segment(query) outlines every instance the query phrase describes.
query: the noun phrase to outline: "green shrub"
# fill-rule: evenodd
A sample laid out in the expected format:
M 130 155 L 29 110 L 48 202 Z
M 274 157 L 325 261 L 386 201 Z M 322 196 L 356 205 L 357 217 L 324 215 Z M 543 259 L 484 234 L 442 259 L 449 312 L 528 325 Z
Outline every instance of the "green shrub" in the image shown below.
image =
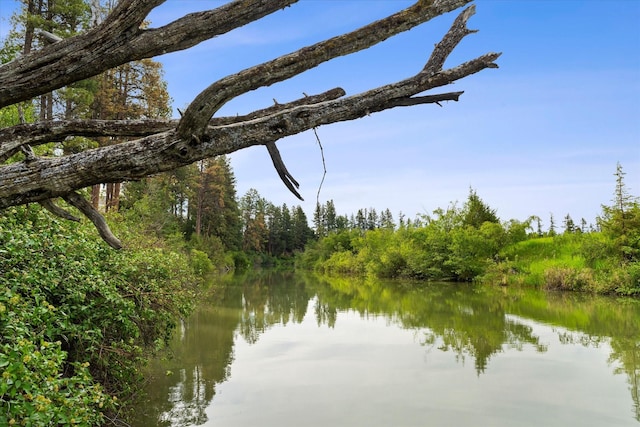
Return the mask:
M 382 254 L 378 263 L 373 264 L 370 268 L 375 277 L 384 278 L 394 278 L 404 276 L 407 265 L 407 261 L 399 251 L 395 250 L 391 250 Z
M 323 263 L 323 270 L 325 273 L 340 274 L 364 274 L 364 268 L 358 261 L 355 255 L 351 252 L 346 251 L 344 252 L 336 252 L 332 254 L 330 258 Z
M 53 305 L 43 299 L 36 305 L 32 300 L 24 298 L 8 288 L 0 297 L 0 328 L 3 334 L 3 338 L 0 344 L 0 420 L 5 419 L 9 425 L 13 423 L 41 426 L 78 424 L 85 425 L 94 425 L 103 422 L 103 411 L 113 409 L 116 400 L 104 392 L 102 387 L 94 382 L 88 368 L 89 362 L 72 362 L 67 359 L 67 352 L 63 351 L 61 341 L 53 342 L 46 332 L 60 316 Z
M 5 209 L 0 220 L 0 314 L 0 419 L 13 420 L 18 424 L 39 426 L 64 424 L 97 425 L 103 422 L 104 413 L 113 413 L 117 397 L 121 400 L 131 395 L 141 379 L 139 367 L 145 360 L 143 356 L 162 346 L 169 337 L 178 316 L 186 316 L 190 311 L 197 282 L 186 256 L 169 250 L 156 241 L 146 249 L 141 246 L 146 237 L 136 234 L 123 223 L 119 224 L 127 249 L 115 251 L 105 245 L 90 224 L 77 224 L 55 219 L 36 206 Z
M 191 266 L 196 274 L 200 276 L 203 276 L 211 272 L 214 268 L 212 263 L 207 254 L 199 250 L 195 249 L 191 249 L 190 254 L 190 260 Z

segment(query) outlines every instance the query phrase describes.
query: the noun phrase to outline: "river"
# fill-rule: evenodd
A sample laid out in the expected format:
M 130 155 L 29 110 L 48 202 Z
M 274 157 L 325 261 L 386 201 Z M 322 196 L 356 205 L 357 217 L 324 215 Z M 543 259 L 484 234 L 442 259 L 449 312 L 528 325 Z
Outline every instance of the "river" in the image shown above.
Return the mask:
M 206 293 L 195 313 L 178 328 L 168 355 L 150 363 L 146 393 L 129 422 L 133 427 L 160 426 L 498 426 L 640 426 L 640 304 L 639 300 L 564 293 L 547 293 L 535 290 L 440 283 L 422 284 L 349 279 L 327 279 L 304 274 L 267 272 L 236 277 Z

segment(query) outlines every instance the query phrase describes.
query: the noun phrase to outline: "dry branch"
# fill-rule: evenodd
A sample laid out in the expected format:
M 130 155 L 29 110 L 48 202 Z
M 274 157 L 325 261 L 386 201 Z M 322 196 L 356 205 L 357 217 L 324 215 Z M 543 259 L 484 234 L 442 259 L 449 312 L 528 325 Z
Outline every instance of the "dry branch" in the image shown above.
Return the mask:
M 448 0 L 436 2 L 419 1 L 412 6 L 388 17 L 370 24 L 355 31 L 335 37 L 232 75 L 215 82 L 197 96 L 185 112 L 178 126 L 178 135 L 185 139 L 195 136 L 199 138 L 204 132 L 206 125 L 214 114 L 228 101 L 244 93 L 288 79 L 331 59 L 366 49 L 399 33 L 406 31 L 435 17 L 455 9 L 469 2 L 471 0 Z M 467 9 L 469 16 L 474 13 L 472 8 Z M 456 45 L 459 41 L 453 40 L 449 43 Z
M 396 107 L 458 100 L 462 92 L 421 95 L 425 91 L 444 86 L 487 68 L 496 68 L 497 53 L 489 53 L 450 69 L 442 70 L 447 57 L 465 36 L 474 32 L 466 28 L 466 22 L 475 10 L 472 5 L 460 13 L 447 33 L 435 47 L 423 69 L 413 77 L 348 97 L 339 88 L 317 95 L 255 111 L 245 116 L 212 118 L 213 114 L 228 100 L 254 89 L 288 79 L 325 61 L 363 49 L 465 4 L 470 0 L 420 0 L 411 7 L 360 29 L 322 42 L 222 79 L 204 90 L 187 109 L 180 120 L 110 121 L 87 120 L 55 121 L 22 125 L 0 130 L 0 163 L 29 146 L 64 140 L 69 136 L 140 138 L 63 157 L 45 158 L 34 157 L 0 167 L 0 208 L 38 201 L 57 215 L 69 215 L 50 200 L 60 196 L 92 220 L 103 239 L 116 249 L 122 246 L 99 213 L 75 191 L 90 185 L 139 179 L 159 172 L 168 171 L 203 159 L 225 154 L 256 145 L 265 145 L 283 182 L 299 199 L 298 184 L 288 171 L 275 144 L 279 139 L 327 124 L 356 119 L 380 111 Z M 149 12 L 164 0 L 122 0 L 112 14 L 97 28 L 83 35 L 64 40 L 0 67 L 0 106 L 13 104 L 130 61 L 190 47 L 203 40 L 258 19 L 296 1 L 292 0 L 255 0 L 233 1 L 215 10 L 188 15 L 160 28 L 145 30 L 140 25 Z
M 115 249 L 120 249 L 123 247 L 120 241 L 111 231 L 103 216 L 82 196 L 75 192 L 70 192 L 64 196 L 65 201 L 76 208 L 92 221 L 92 222 L 97 229 L 102 239 Z
M 11 105 L 51 91 L 80 80 L 88 78 L 115 67 L 132 61 L 156 56 L 189 48 L 203 41 L 228 32 L 284 8 L 298 0 L 236 0 L 210 11 L 189 14 L 163 27 L 154 29 L 141 28 L 149 12 L 166 0 L 122 0 L 102 24 L 86 33 L 60 41 L 0 66 L 0 107 Z
M 162 119 L 156 120 L 146 119 L 144 120 L 64 120 L 46 121 L 19 125 L 7 128 L 0 129 L 0 162 L 4 162 L 10 157 L 20 151 L 20 147 L 27 144 L 33 147 L 52 142 L 60 142 L 71 136 L 81 136 L 90 138 L 105 137 L 133 138 L 147 136 L 175 129 L 179 121 L 175 119 L 171 120 Z M 317 95 L 305 96 L 295 101 L 283 104 L 279 104 L 244 115 L 240 116 L 214 118 L 209 122 L 209 126 L 218 126 L 251 120 L 301 105 L 308 105 L 345 96 L 345 91 L 339 87 Z

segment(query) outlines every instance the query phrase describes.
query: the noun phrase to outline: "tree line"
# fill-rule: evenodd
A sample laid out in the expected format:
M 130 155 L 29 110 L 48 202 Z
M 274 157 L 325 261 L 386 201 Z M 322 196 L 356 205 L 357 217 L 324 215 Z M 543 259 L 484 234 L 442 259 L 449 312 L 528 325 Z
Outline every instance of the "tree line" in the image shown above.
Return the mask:
M 315 223 L 324 233 L 319 233 L 319 240 L 310 243 L 297 260 L 297 267 L 333 274 L 366 275 L 383 278 L 400 278 L 422 280 L 478 281 L 501 284 L 522 284 L 553 289 L 580 290 L 602 293 L 640 294 L 640 204 L 637 197 L 631 195 L 626 186 L 622 166 L 618 163 L 615 174 L 616 180 L 613 205 L 602 205 L 602 213 L 597 219 L 597 226 L 587 226 L 584 219 L 577 227 L 569 215 L 565 216 L 564 230 L 558 233 L 551 215 L 551 223 L 547 231 L 542 231 L 540 217 L 532 216 L 523 221 L 513 219 L 501 222 L 496 211 L 489 206 L 471 188 L 466 202 L 460 207 L 454 202 L 445 209 L 438 208 L 431 214 L 419 215 L 415 220 L 405 220 L 402 215 L 397 226 L 383 226 L 380 221 L 360 222 L 355 218 L 365 218 L 363 210 L 351 220 L 334 214 L 333 202 L 316 208 Z

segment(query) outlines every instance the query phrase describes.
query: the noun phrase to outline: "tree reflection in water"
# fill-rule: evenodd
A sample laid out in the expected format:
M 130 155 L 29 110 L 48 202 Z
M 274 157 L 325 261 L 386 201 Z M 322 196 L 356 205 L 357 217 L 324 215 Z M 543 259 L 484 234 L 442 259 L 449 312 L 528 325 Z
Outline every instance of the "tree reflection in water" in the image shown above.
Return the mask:
M 339 320 L 339 313 L 348 310 L 358 312 L 362 317 L 383 316 L 391 323 L 416 332 L 417 341 L 431 351 L 451 352 L 458 361 L 473 360 L 477 376 L 484 373 L 493 357 L 510 350 L 520 351 L 527 345 L 539 352 L 547 352 L 547 347 L 528 324 L 529 320 L 555 327 L 560 343 L 597 347 L 607 342 L 612 350 L 609 361 L 617 374 L 626 374 L 634 404 L 634 416 L 640 422 L 640 301 L 570 294 L 549 294 L 533 290 L 496 288 L 463 284 L 422 284 L 336 278 L 320 278 L 305 274 L 267 272 L 236 277 L 217 287 L 201 305 L 176 336 L 172 346 L 172 357 L 168 360 L 154 362 L 150 368 L 155 376 L 147 389 L 148 395 L 140 405 L 132 426 L 179 426 L 202 425 L 208 420 L 207 410 L 214 398 L 216 385 L 226 380 L 230 374 L 234 343 L 238 336 L 251 344 L 258 342 L 262 334 L 273 326 L 302 322 L 312 301 L 316 323 L 333 328 Z

